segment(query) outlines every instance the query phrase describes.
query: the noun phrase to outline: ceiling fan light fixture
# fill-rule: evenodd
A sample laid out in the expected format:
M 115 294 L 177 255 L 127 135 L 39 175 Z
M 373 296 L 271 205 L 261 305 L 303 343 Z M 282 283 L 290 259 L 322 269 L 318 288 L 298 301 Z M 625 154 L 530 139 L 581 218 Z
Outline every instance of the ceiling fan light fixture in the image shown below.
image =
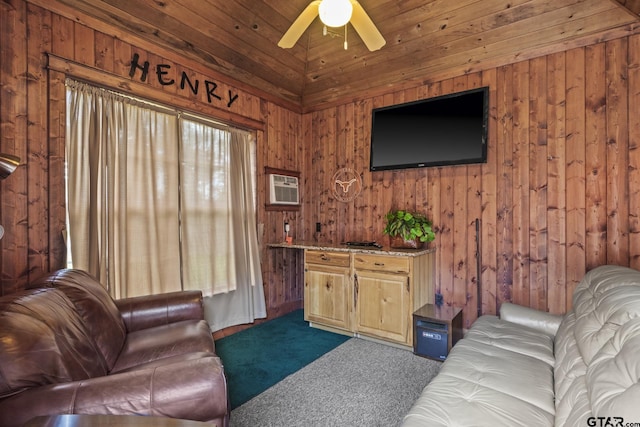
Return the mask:
M 344 26 L 346 31 L 347 23 L 350 23 L 353 28 L 360 37 L 369 51 L 375 51 L 383 47 L 386 43 L 384 38 L 374 23 L 357 0 L 312 0 L 291 25 L 278 43 L 278 46 L 282 48 L 289 48 L 293 47 L 313 21 L 319 16 L 324 25 L 323 34 L 327 34 L 326 27 L 331 27 L 336 28 Z M 338 20 L 336 16 L 340 17 Z
M 345 25 L 350 21 L 353 11 L 353 6 L 350 0 L 322 0 L 319 6 L 319 15 L 320 19 L 326 26 L 333 27 L 340 27 Z
M 14 172 L 19 165 L 20 160 L 19 157 L 13 155 L 0 153 L 0 179 L 5 179 Z

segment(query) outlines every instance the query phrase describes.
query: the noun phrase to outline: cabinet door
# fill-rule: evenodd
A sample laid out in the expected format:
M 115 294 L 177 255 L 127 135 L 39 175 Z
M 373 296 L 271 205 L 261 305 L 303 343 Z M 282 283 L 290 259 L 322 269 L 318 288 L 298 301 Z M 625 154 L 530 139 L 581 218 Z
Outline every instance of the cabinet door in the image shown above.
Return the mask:
M 369 271 L 357 271 L 354 280 L 354 288 L 356 304 L 356 330 L 360 333 L 394 341 L 404 344 L 409 344 L 411 326 L 410 315 L 410 284 L 408 275 Z
M 345 268 L 307 264 L 305 270 L 304 307 L 305 319 L 309 321 L 346 330 L 350 329 L 349 314 L 349 300 L 350 290 L 349 269 Z

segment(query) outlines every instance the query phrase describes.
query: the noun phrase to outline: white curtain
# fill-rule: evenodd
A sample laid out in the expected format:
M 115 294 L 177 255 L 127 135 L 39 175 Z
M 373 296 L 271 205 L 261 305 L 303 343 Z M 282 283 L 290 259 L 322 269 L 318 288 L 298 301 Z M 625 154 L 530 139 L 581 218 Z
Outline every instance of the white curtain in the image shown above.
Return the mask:
M 196 289 L 210 288 L 210 292 L 204 292 L 205 296 L 215 296 L 204 300 L 213 331 L 237 324 L 252 322 L 256 318 L 267 317 L 260 264 L 255 207 L 256 203 L 255 160 L 255 141 L 250 133 L 235 129 L 214 128 L 209 123 L 186 116 L 181 119 L 183 187 L 181 194 L 182 199 L 183 251 L 185 278 L 185 287 Z M 208 254 L 209 262 L 201 262 L 202 254 Z
M 256 229 L 255 142 L 251 133 L 230 128 L 191 116 L 180 119 L 177 112 L 141 102 L 81 83 L 67 80 L 67 148 L 68 234 L 74 267 L 86 270 L 99 278 L 116 298 L 165 292 L 182 289 L 199 289 L 207 297 L 208 319 L 214 330 L 266 316 Z M 209 307 L 223 305 L 225 310 L 214 310 Z
M 74 267 L 88 271 L 109 287 L 110 293 L 116 298 L 120 298 L 173 291 L 181 289 L 180 269 L 178 206 L 178 170 L 175 164 L 178 154 L 178 147 L 176 143 L 177 123 L 174 115 L 141 107 L 136 102 L 113 93 L 81 83 L 68 81 L 67 146 L 68 178 L 67 183 L 69 228 L 68 233 Z

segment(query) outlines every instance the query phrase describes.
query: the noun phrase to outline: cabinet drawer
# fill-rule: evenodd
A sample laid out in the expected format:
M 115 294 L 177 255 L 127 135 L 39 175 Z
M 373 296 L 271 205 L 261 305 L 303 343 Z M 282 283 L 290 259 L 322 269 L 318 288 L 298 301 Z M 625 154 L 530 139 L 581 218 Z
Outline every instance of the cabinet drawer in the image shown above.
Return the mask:
M 307 250 L 305 253 L 305 262 L 311 264 L 328 265 L 332 266 L 349 267 L 350 263 L 350 257 L 349 253 L 340 252 L 324 251 Z
M 378 271 L 398 272 L 409 273 L 409 258 L 407 257 L 385 256 L 360 254 L 354 254 L 354 267 L 358 269 Z

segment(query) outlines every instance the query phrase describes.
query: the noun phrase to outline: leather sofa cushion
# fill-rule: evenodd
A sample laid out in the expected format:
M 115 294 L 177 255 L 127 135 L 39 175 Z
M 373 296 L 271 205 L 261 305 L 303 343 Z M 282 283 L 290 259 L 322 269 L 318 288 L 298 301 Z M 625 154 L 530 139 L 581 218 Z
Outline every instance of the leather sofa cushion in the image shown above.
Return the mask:
M 226 380 L 222 365 L 217 357 L 202 356 L 197 358 L 169 363 L 146 369 L 139 369 L 131 372 L 101 377 L 86 381 L 71 382 L 52 386 L 37 387 L 28 391 L 29 399 L 20 399 L 21 395 L 10 397 L 7 402 L 19 415 L 8 420 L 6 411 L 0 410 L 0 426 L 21 426 L 27 420 L 40 415 L 51 414 L 51 408 L 61 408 L 53 413 L 99 414 L 157 416 L 213 422 L 217 426 L 227 425 L 224 419 L 228 405 Z
M 201 291 L 192 290 L 190 291 L 180 291 L 114 300 L 123 319 L 128 332 L 132 332 L 157 326 L 187 320 L 197 320 L 204 319 L 203 300 Z
M 405 416 L 402 427 L 426 427 L 477 426 L 505 427 L 522 426 L 553 426 L 553 415 L 504 392 L 446 374 L 439 374 L 428 385 L 412 408 L 409 414 Z
M 475 327 L 471 328 L 465 336 L 465 339 L 470 339 L 480 341 L 502 349 L 529 356 L 542 361 L 552 366 L 555 364 L 553 337 L 545 334 L 538 330 L 533 329 L 500 319 L 494 316 L 481 316 L 474 324 Z
M 575 289 L 573 300 L 573 309 L 576 315 L 575 337 L 585 363 L 589 365 L 593 357 L 597 354 L 604 344 L 610 340 L 621 325 L 630 319 L 640 316 L 640 273 L 633 269 L 615 266 L 604 266 L 589 271 Z
M 548 335 L 501 320 L 493 316 L 481 316 L 463 339 L 457 343 L 440 372 L 447 372 L 463 380 L 500 391 L 537 407 L 551 414 L 555 412 L 553 385 L 553 359 L 550 364 L 544 356 L 553 352 L 553 341 Z M 531 355 L 523 353 L 519 347 L 532 348 Z M 512 350 L 512 345 L 517 351 Z
M 499 317 L 504 320 L 534 329 L 538 331 L 543 331 L 552 337 L 556 335 L 558 329 L 564 317 L 563 315 L 552 314 L 548 312 L 545 312 L 505 301 L 501 303 L 499 311 Z
M 151 362 L 187 353 L 204 353 L 215 355 L 214 348 L 214 343 L 209 325 L 205 320 L 189 320 L 163 325 L 129 333 L 120 356 L 111 373 L 114 373 Z
M 212 422 L 219 426 L 227 426 L 229 422 L 228 393 L 222 363 L 214 352 L 214 345 L 210 328 L 202 316 L 202 295 L 195 291 L 156 296 L 133 298 L 120 302 L 127 308 L 129 320 L 134 319 L 131 324 L 148 326 L 143 330 L 127 330 L 128 334 L 119 345 L 120 337 L 128 325 L 103 287 L 88 274 L 74 269 L 51 274 L 30 285 L 30 289 L 0 297 L 0 426 L 19 427 L 34 417 L 59 413 L 152 415 Z M 117 358 L 119 371 L 115 372 L 107 364 L 106 354 L 116 348 L 122 350 L 122 359 Z
M 638 420 L 640 396 L 640 316 L 628 321 L 618 329 L 615 335 L 601 349 L 593 359 L 587 371 L 586 380 L 589 385 L 589 393 L 593 414 L 614 414 L 627 420 Z
M 452 377 L 457 377 L 462 381 L 481 385 L 509 395 L 551 414 L 555 412 L 553 380 L 553 367 L 547 363 L 538 359 L 479 341 L 466 339 L 459 341 L 456 345 L 456 351 L 451 353 L 447 359 L 448 363 L 442 367 L 441 374 L 446 373 Z
M 573 332 L 575 325 L 575 312 L 569 312 L 562 323 L 555 338 L 555 346 L 556 364 L 554 367 L 554 372 L 556 395 L 556 410 L 561 413 L 559 405 L 575 380 L 585 375 L 587 367 L 580 354 Z
M 587 423 L 588 418 L 593 416 L 589 399 L 586 383 L 586 377 L 583 375 L 575 378 L 571 383 L 562 400 L 557 405 L 555 424 L 556 427 L 584 427 Z
M 475 322 L 467 335 L 452 349 L 439 374 L 426 388 L 405 419 L 403 427 L 450 425 L 554 425 L 558 427 L 581 427 L 593 422 L 616 424 L 622 419 L 630 424 L 640 417 L 640 272 L 624 267 L 608 265 L 595 268 L 587 273 L 575 289 L 573 296 L 573 309 L 565 315 L 556 332 L 552 345 L 536 339 L 534 330 L 523 326 L 513 326 L 501 320 L 482 317 Z M 528 357 L 533 361 L 527 364 L 522 357 Z M 540 334 L 548 337 L 548 331 Z
M 83 318 L 85 325 L 100 351 L 101 358 L 105 361 L 108 370 L 112 369 L 120 353 L 125 341 L 126 333 L 124 322 L 116 305 L 104 287 L 92 276 L 86 272 L 79 270 L 64 269 L 49 274 L 32 283 L 29 287 L 45 287 L 58 289 L 66 294 L 69 299 L 73 302 L 79 315 Z
M 47 289 L 35 289 L 11 294 L 0 298 L 0 397 L 4 397 L 25 389 L 41 385 L 54 384 L 87 379 L 92 377 L 106 375 L 107 369 L 91 337 L 91 333 L 84 327 L 84 322 L 77 313 L 73 304 L 63 292 Z
M 638 420 L 638 403 L 640 399 L 640 357 L 640 273 L 635 270 L 618 266 L 601 266 L 588 272 L 575 289 L 573 299 L 573 308 L 565 317 L 555 337 L 556 357 L 555 377 L 556 389 L 556 426 L 583 425 L 587 417 L 610 416 L 622 417 L 626 420 Z

